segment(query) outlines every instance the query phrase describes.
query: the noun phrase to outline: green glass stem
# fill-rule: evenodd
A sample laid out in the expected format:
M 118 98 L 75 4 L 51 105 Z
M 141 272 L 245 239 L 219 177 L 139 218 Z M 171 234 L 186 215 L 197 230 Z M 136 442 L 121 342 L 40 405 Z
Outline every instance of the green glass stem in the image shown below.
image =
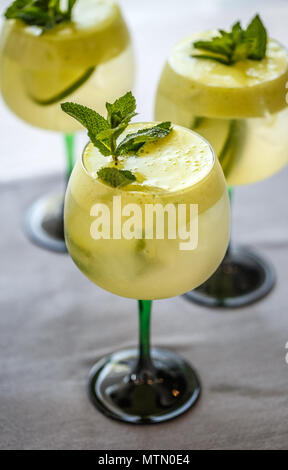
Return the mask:
M 66 178 L 68 182 L 74 166 L 74 157 L 75 139 L 75 135 L 71 133 L 66 133 L 64 136 L 65 147 L 66 151 Z
M 228 186 L 228 191 L 230 202 L 231 205 L 232 203 L 233 189 L 233 187 L 232 186 Z
M 65 191 L 71 174 L 74 166 L 74 157 L 75 139 L 75 135 L 71 133 L 66 133 L 65 135 L 64 133 L 64 138 L 66 162 L 66 166 Z M 59 216 L 59 237 L 64 239 L 64 195 L 63 198 L 63 202 L 60 209 Z
M 151 317 L 152 301 L 148 300 L 138 300 L 139 316 L 139 355 L 137 367 L 137 373 L 141 373 L 153 370 L 153 366 L 150 354 L 150 321 Z
M 228 192 L 230 203 L 230 211 L 232 215 L 232 208 L 233 192 L 233 188 L 232 186 L 228 186 Z M 231 251 L 231 237 L 229 243 L 227 250 L 225 257 L 225 258 L 228 257 Z M 231 225 L 232 223 L 232 216 L 231 218 Z

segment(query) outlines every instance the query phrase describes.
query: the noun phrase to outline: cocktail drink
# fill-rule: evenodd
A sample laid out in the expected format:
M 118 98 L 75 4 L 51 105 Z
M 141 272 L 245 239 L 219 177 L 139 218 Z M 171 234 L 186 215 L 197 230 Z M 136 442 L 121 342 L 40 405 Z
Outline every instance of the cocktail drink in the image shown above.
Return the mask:
M 63 106 L 64 110 L 87 126 L 91 141 L 86 147 L 81 158 L 77 162 L 70 178 L 65 201 L 65 232 L 68 251 L 78 268 L 95 284 L 115 294 L 139 300 L 140 324 L 140 351 L 130 350 L 113 354 L 97 363 L 91 371 L 89 389 L 94 404 L 106 414 L 114 418 L 135 423 L 148 422 L 158 422 L 173 418 L 193 405 L 199 396 L 200 387 L 197 375 L 186 362 L 175 354 L 157 349 L 150 351 L 149 332 L 151 300 L 176 296 L 201 284 L 216 270 L 226 251 L 229 237 L 229 200 L 223 173 L 220 165 L 207 141 L 192 131 L 169 123 L 128 123 L 122 115 L 115 128 L 112 124 L 119 108 L 128 109 L 122 103 L 133 100 L 131 95 L 126 95 L 112 105 L 107 105 L 108 117 L 106 121 L 113 127 L 95 131 L 91 122 L 100 118 L 90 113 L 88 118 L 83 118 L 84 110 L 69 103 Z M 110 139 L 114 132 L 114 145 Z M 132 102 L 130 113 L 134 111 Z
M 162 73 L 158 89 L 155 107 L 155 119 L 168 119 L 178 124 L 194 130 L 206 138 L 212 145 L 220 162 L 229 186 L 249 184 L 267 178 L 280 170 L 288 161 L 288 111 L 285 88 L 288 81 L 288 57 L 286 49 L 274 39 L 267 39 L 265 28 L 257 15 L 245 31 L 239 23 L 235 24 L 230 32 L 221 31 L 211 31 L 194 34 L 178 43 L 172 50 Z M 237 306 L 244 305 L 260 298 L 270 290 L 274 282 L 274 277 L 266 262 L 254 254 L 245 250 L 230 247 L 224 260 L 215 275 L 196 291 L 188 294 L 189 298 L 209 306 Z
M 68 187 L 65 212 L 66 234 L 67 247 L 73 259 L 86 276 L 101 287 L 117 295 L 137 299 L 156 299 L 170 297 L 185 293 L 192 286 L 198 286 L 215 271 L 223 257 L 228 238 L 227 224 L 221 225 L 217 222 L 224 218 L 228 221 L 225 183 L 218 160 L 214 163 L 210 146 L 197 135 L 179 126 L 174 126 L 171 134 L 161 141 L 145 145 L 143 152 L 136 159 L 134 155 L 121 158 L 117 167 L 126 170 L 133 170 L 138 175 L 138 180 L 120 189 L 105 185 L 97 177 L 97 171 L 104 166 L 112 164 L 112 157 L 105 157 L 90 143 L 86 148 L 82 158 L 77 162 Z M 169 239 L 168 235 L 169 223 L 163 224 L 163 238 L 144 239 L 145 219 L 145 206 L 159 204 L 158 212 L 162 218 L 162 208 L 167 208 L 166 217 L 170 214 L 168 204 L 172 205 L 171 216 L 178 215 L 176 210 L 178 204 L 198 204 L 198 240 L 196 249 L 185 249 L 185 241 L 180 239 L 178 226 L 178 235 L 174 238 Z M 108 237 L 96 240 L 91 237 L 91 208 L 98 203 L 105 204 L 110 214 L 103 223 L 103 236 Z M 135 204 L 139 210 L 135 215 L 131 208 L 131 216 L 136 219 L 130 233 L 138 238 L 127 239 L 122 234 L 122 228 L 128 215 L 130 204 Z M 134 132 L 151 124 L 136 124 L 129 125 L 127 132 Z M 120 235 L 117 239 L 109 238 L 113 220 L 113 230 Z M 185 227 L 192 223 L 188 209 L 184 221 Z M 126 216 L 118 217 L 118 211 L 125 212 Z M 207 228 L 213 224 L 213 231 Z M 186 241 L 188 247 L 190 236 Z
M 3 28 L 1 40 L 0 69 L 1 92 L 8 107 L 18 116 L 29 124 L 41 128 L 65 133 L 65 139 L 67 147 L 67 172 L 69 177 L 74 164 L 73 133 L 82 129 L 77 122 L 70 119 L 61 111 L 60 103 L 68 97 L 76 102 L 93 105 L 99 112 L 104 113 L 106 100 L 114 100 L 133 86 L 133 69 L 134 65 L 132 48 L 128 30 L 118 5 L 113 0 L 70 0 L 64 9 L 62 2 L 52 0 L 36 1 L 22 1 L 22 7 L 15 1 L 6 13 L 6 21 Z M 52 249 L 65 250 L 63 231 L 62 196 L 58 203 L 52 199 L 45 197 L 30 210 L 28 218 L 28 231 L 33 240 Z

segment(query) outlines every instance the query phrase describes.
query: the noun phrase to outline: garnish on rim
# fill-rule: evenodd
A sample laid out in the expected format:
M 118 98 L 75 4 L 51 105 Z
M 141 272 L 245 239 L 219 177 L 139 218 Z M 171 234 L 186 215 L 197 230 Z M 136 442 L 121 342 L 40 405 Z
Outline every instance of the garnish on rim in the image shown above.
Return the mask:
M 6 11 L 5 14 L 6 19 L 17 19 L 21 20 L 28 25 L 41 27 L 43 31 L 51 29 L 62 22 L 71 21 L 72 13 L 73 8 L 77 0 L 66 0 L 66 9 L 62 8 L 62 4 L 61 0 L 15 0 Z
M 115 164 L 118 165 L 118 157 L 124 157 L 130 155 L 137 155 L 146 143 L 152 142 L 167 136 L 171 131 L 171 122 L 163 122 L 152 127 L 141 129 L 136 132 L 128 134 L 118 145 L 117 140 L 127 127 L 131 120 L 136 114 L 136 100 L 132 93 L 128 92 L 113 103 L 106 103 L 107 115 L 106 119 L 95 111 L 82 105 L 69 102 L 61 104 L 62 110 L 82 124 L 88 131 L 88 136 L 95 147 L 105 156 L 112 156 Z M 137 180 L 135 176 L 130 170 L 123 170 L 113 167 L 103 167 L 98 172 L 98 177 L 103 181 L 113 187 L 122 187 Z
M 203 52 L 192 54 L 192 57 L 204 59 L 214 60 L 226 65 L 231 65 L 242 60 L 248 59 L 260 61 L 265 57 L 267 44 L 267 31 L 261 20 L 260 16 L 257 14 L 251 21 L 246 29 L 242 29 L 240 22 L 236 22 L 232 27 L 231 31 L 227 32 L 223 30 L 219 30 L 220 35 L 212 38 L 211 40 L 198 40 L 193 43 L 194 48 L 198 49 Z

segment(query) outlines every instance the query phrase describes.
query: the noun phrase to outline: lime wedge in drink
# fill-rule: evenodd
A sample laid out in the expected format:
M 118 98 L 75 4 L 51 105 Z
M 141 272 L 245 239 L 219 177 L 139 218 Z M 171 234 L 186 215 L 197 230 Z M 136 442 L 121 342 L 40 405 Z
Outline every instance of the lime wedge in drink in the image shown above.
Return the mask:
M 246 120 L 230 120 L 230 131 L 228 137 L 222 150 L 218 155 L 219 160 L 226 178 L 229 180 L 231 172 L 232 172 L 237 161 L 241 155 L 247 132 Z
M 288 108 L 272 115 L 267 114 L 266 118 L 236 121 L 233 138 L 231 140 L 231 156 L 228 168 L 223 168 L 228 180 L 231 185 L 247 184 L 264 179 L 279 171 L 287 164 L 288 158 L 287 147 L 288 149 L 288 135 L 287 130 Z
M 92 75 L 95 70 L 93 66 L 83 72 L 75 70 L 60 69 L 55 73 L 48 72 L 43 70 L 33 71 L 23 73 L 23 80 L 26 91 L 32 101 L 39 105 L 51 105 L 59 102 L 70 95 L 83 85 Z M 64 88 L 60 90 L 60 86 Z
M 193 120 L 193 129 L 209 141 L 213 147 L 216 154 L 220 162 L 226 178 L 227 178 L 232 170 L 238 155 L 241 154 L 242 144 L 245 140 L 245 128 L 246 130 L 245 120 L 212 119 L 206 118 L 198 117 Z
M 193 120 L 191 129 L 196 131 L 211 143 L 218 158 L 223 151 L 232 131 L 232 122 L 234 121 L 223 119 L 213 119 L 198 117 Z

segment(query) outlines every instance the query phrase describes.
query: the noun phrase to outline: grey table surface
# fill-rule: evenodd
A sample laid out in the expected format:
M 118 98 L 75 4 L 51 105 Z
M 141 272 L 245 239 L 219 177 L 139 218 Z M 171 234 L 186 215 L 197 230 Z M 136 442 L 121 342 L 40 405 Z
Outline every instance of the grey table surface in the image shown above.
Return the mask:
M 35 247 L 27 241 L 20 225 L 26 208 L 37 196 L 60 186 L 60 176 L 3 184 L 0 191 L 0 261 L 0 448 L 5 449 L 206 449 L 286 449 L 288 445 L 288 366 L 285 360 L 288 337 L 287 288 L 288 239 L 287 194 L 288 168 L 267 181 L 236 191 L 233 217 L 235 241 L 250 244 L 274 264 L 277 274 L 277 286 L 265 300 L 247 308 L 235 311 L 213 311 L 194 305 L 181 298 L 155 302 L 153 314 L 153 344 L 179 352 L 199 370 L 203 388 L 202 398 L 196 407 L 178 419 L 161 425 L 140 427 L 122 424 L 108 419 L 93 408 L 86 396 L 86 386 L 89 369 L 98 358 L 111 351 L 136 345 L 137 337 L 136 302 L 111 295 L 92 284 L 79 272 L 67 255 L 57 255 Z

